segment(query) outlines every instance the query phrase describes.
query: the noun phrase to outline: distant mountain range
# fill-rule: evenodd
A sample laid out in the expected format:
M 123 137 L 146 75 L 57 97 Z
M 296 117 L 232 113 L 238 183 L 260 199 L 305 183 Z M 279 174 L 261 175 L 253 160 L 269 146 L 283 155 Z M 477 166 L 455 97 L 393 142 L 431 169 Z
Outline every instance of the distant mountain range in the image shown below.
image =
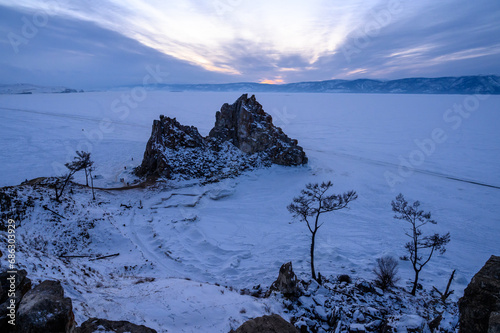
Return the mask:
M 411 94 L 500 94 L 500 76 L 489 75 L 491 76 L 473 76 L 453 77 L 431 78 L 410 78 L 384 81 L 384 80 L 361 79 L 353 80 L 334 80 L 294 83 L 275 85 L 271 84 L 249 83 L 215 84 L 167 84 L 154 86 L 154 89 L 168 90 L 173 91 L 231 91 L 254 92 L 286 92 L 295 93 L 300 92 L 323 93 L 388 93 Z
M 50 93 L 71 93 L 78 92 L 78 90 L 65 87 L 51 87 L 41 86 L 30 84 L 0 84 L 0 94 L 27 94 Z
M 409 78 L 394 80 L 376 80 L 368 79 L 346 80 L 333 80 L 304 82 L 284 84 L 266 84 L 249 82 L 220 84 L 160 84 L 147 86 L 147 90 L 163 90 L 176 92 L 185 91 L 207 91 L 215 92 L 220 91 L 255 92 L 320 93 L 381 93 L 404 94 L 500 94 L 500 76 L 490 75 L 480 75 L 476 76 L 447 77 L 435 78 Z M 27 84 L 16 84 L 14 85 L 0 85 L 0 94 L 62 93 L 83 92 L 64 87 L 45 87 Z M 124 90 L 132 88 L 136 85 L 129 85 L 114 88 L 110 90 Z

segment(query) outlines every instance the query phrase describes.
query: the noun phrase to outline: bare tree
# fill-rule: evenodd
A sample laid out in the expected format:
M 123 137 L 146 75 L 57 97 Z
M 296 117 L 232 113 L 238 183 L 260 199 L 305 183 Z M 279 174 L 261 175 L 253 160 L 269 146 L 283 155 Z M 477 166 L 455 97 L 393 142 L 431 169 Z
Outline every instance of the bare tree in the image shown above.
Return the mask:
M 433 287 L 433 290 L 438 293 L 443 304 L 446 304 L 446 301 L 448 297 L 454 293 L 454 289 L 450 291 L 450 287 L 452 282 L 453 281 L 456 270 L 453 270 L 448 281 L 446 288 L 444 292 L 445 293 L 440 292 L 436 287 Z
M 61 198 L 65 189 L 67 185 L 73 178 L 74 173 L 77 171 L 70 169 L 69 170 L 66 174 L 61 177 L 58 177 L 55 183 L 52 185 L 55 191 L 55 200 L 60 203 L 61 202 L 60 198 Z M 68 168 L 68 163 L 66 165 Z
M 406 221 L 411 225 L 411 229 L 405 233 L 412 240 L 404 245 L 410 256 L 404 256 L 400 259 L 409 260 L 412 264 L 415 274 L 411 294 L 415 295 L 418 284 L 419 274 L 422 269 L 430 260 L 435 251 L 444 254 L 446 250 L 445 247 L 450 240 L 450 233 L 443 235 L 436 234 L 429 236 L 423 236 L 421 228 L 428 223 L 437 224 L 437 222 L 431 219 L 431 213 L 419 209 L 420 205 L 419 200 L 410 205 L 405 199 L 403 195 L 399 194 L 396 198 L 396 200 L 391 202 L 392 209 L 396 214 L 394 218 Z
M 294 198 L 292 203 L 286 207 L 293 216 L 293 217 L 305 222 L 311 234 L 310 260 L 312 278 L 317 281 L 314 264 L 315 237 L 319 229 L 325 222 L 319 223 L 319 219 L 321 214 L 346 208 L 349 202 L 357 199 L 357 195 L 355 191 L 350 191 L 342 194 L 338 194 L 327 195 L 326 193 L 333 185 L 331 181 L 313 184 L 309 182 L 301 192 L 300 196 Z

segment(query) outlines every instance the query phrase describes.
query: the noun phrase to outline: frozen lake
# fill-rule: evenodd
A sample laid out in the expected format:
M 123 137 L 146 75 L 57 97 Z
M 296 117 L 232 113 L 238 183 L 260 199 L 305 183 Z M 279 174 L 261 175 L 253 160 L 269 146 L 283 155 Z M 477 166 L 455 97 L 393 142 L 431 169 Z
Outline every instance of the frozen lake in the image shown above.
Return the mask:
M 210 201 L 181 213 L 199 216 L 199 221 L 191 226 L 167 225 L 146 211 L 139 211 L 131 217 L 135 224 L 121 231 L 146 247 L 146 241 L 134 238 L 147 219 L 155 220 L 138 237 L 146 237 L 151 232 L 157 233 L 174 254 L 184 259 L 182 265 L 165 260 L 162 267 L 174 277 L 189 277 L 197 281 L 225 283 L 237 287 L 246 287 L 260 283 L 270 285 L 283 262 L 292 260 L 298 274 L 307 275 L 309 236 L 305 225 L 293 221 L 285 208 L 308 182 L 333 181 L 335 193 L 355 189 L 359 196 L 350 209 L 324 216 L 327 222 L 318 235 L 316 252 L 317 270 L 324 274 L 349 274 L 371 280 L 375 258 L 389 254 L 397 257 L 404 254 L 404 223 L 393 219 L 390 203 L 400 191 L 409 201 L 420 200 L 424 210 L 431 211 L 438 225 L 428 227 L 427 232 L 451 232 L 451 241 L 445 255 L 433 258 L 420 275 L 425 288 L 444 287 L 452 270 L 458 269 L 452 288 L 457 291 L 453 297 L 459 297 L 470 279 L 492 254 L 500 255 L 500 215 L 500 130 L 500 96 L 346 94 L 294 94 L 258 93 L 257 99 L 285 133 L 299 141 L 309 158 L 308 166 L 293 168 L 276 166 L 252 172 L 214 186 L 230 190 L 232 194 L 223 200 Z M 0 185 L 15 185 L 27 179 L 58 174 L 63 164 L 73 158 L 75 149 L 92 152 L 101 186 L 118 186 L 125 169 L 129 170 L 140 163 L 151 129 L 152 121 L 161 114 L 177 118 L 183 125 L 195 125 L 206 136 L 215 122 L 215 114 L 223 103 L 232 103 L 242 94 L 233 92 L 217 93 L 150 91 L 142 95 L 133 91 L 68 94 L 0 95 L 1 152 Z M 168 218 L 178 213 L 172 208 L 154 207 L 158 197 L 143 201 Z M 402 262 L 400 270 L 403 284 L 412 277 L 410 264 Z M 95 306 L 106 308 L 104 303 Z

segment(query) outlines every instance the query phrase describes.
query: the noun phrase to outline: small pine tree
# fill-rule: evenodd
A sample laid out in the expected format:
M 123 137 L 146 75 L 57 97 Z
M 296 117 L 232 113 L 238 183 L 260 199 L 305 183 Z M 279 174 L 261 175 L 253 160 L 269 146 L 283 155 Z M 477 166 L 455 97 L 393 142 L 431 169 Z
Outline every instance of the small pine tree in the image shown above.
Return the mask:
M 314 264 L 315 237 L 319 229 L 324 223 L 319 223 L 319 219 L 321 214 L 346 208 L 350 202 L 358 198 L 355 191 L 351 191 L 337 195 L 327 195 L 326 193 L 333 185 L 331 181 L 315 184 L 309 183 L 301 192 L 300 196 L 294 198 L 292 203 L 287 208 L 293 217 L 305 222 L 311 234 L 310 260 L 312 279 L 317 280 Z
M 399 194 L 396 198 L 396 200 L 391 202 L 392 209 L 396 214 L 393 218 L 402 220 L 411 224 L 411 230 L 405 234 L 412 240 L 404 245 L 410 256 L 404 256 L 400 259 L 409 260 L 412 264 L 415 274 L 411 294 L 415 295 L 417 290 L 419 275 L 422 269 L 430 260 L 435 251 L 444 254 L 446 250 L 445 247 L 450 240 L 450 233 L 443 235 L 436 234 L 429 236 L 423 236 L 421 228 L 428 223 L 437 224 L 437 222 L 431 219 L 431 213 L 419 209 L 420 205 L 419 200 L 410 205 L 405 199 L 403 195 Z
M 88 182 L 90 170 L 94 162 L 90 160 L 90 152 L 80 151 L 76 151 L 77 156 L 74 158 L 78 161 L 76 161 L 85 172 L 86 181 L 86 185 L 88 188 L 89 184 L 89 180 Z
M 68 171 L 64 176 L 58 178 L 53 185 L 55 191 L 56 201 L 61 203 L 60 199 L 68 183 L 72 180 L 75 173 L 82 170 L 85 170 L 87 181 L 87 187 L 88 185 L 88 180 L 87 176 L 91 169 L 93 163 L 90 159 L 90 153 L 82 151 L 76 151 L 77 156 L 75 156 L 73 161 L 65 164 Z

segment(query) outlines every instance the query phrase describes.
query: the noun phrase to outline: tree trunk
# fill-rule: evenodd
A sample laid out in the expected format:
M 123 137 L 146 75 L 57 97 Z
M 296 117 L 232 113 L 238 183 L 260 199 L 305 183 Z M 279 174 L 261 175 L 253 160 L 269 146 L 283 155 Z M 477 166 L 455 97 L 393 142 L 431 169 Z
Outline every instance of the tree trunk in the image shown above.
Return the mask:
M 96 200 L 95 195 L 93 183 L 93 180 L 91 170 L 89 170 L 89 175 L 91 180 L 91 184 L 92 192 L 93 200 Z
M 57 186 L 58 185 L 54 184 L 55 196 L 55 200 L 60 203 L 60 201 L 61 203 L 60 198 Z
M 317 279 L 314 266 L 314 254 L 315 240 L 316 232 L 315 230 L 312 234 L 311 241 L 311 247 L 310 251 L 311 261 L 310 259 L 311 267 L 311 271 L 312 277 L 314 280 L 318 280 Z
M 415 296 L 416 294 L 417 287 L 418 283 L 419 274 L 419 270 L 415 270 L 415 277 L 412 290 L 411 293 L 411 295 Z

